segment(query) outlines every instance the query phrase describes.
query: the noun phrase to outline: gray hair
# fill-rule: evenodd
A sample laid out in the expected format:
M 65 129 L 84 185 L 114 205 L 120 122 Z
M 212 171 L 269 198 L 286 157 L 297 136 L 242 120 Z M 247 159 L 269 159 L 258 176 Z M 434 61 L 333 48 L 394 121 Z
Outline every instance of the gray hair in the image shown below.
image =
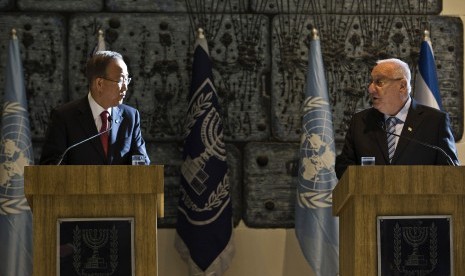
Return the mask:
M 395 66 L 394 70 L 395 74 L 394 78 L 405 78 L 407 83 L 407 90 L 410 95 L 411 89 L 411 72 L 408 64 L 401 60 L 396 58 L 390 58 L 388 59 L 379 60 L 375 63 L 379 64 L 386 63 L 390 63 L 395 65 Z

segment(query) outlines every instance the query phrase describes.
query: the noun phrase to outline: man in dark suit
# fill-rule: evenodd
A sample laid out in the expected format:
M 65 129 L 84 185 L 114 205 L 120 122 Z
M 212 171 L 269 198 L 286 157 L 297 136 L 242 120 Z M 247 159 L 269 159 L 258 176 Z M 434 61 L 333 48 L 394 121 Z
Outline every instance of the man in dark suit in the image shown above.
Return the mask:
M 64 157 L 61 164 L 78 165 L 114 165 L 131 164 L 132 155 L 145 155 L 146 164 L 151 163 L 146 153 L 145 142 L 141 134 L 140 123 L 140 115 L 138 110 L 122 103 L 131 80 L 128 76 L 127 66 L 119 53 L 108 51 L 99 51 L 87 62 L 86 71 L 89 87 L 89 92 L 87 96 L 64 105 L 52 111 L 39 164 L 58 164 L 67 148 L 94 135 L 109 129 L 106 133 L 83 143 L 69 150 Z M 102 117 L 104 113 L 108 118 Z
M 361 157 L 375 157 L 375 165 L 459 165 L 454 138 L 451 131 L 449 117 L 447 113 L 420 104 L 410 97 L 411 85 L 410 86 L 411 76 L 410 69 L 406 63 L 398 59 L 379 60 L 371 73 L 371 80 L 368 87 L 368 91 L 372 102 L 372 107 L 355 114 L 352 119 L 346 135 L 345 142 L 341 154 L 336 157 L 336 174 L 339 179 L 349 165 L 361 165 Z M 392 132 L 403 137 L 398 137 L 386 132 Z M 423 144 L 431 145 L 441 149 L 436 149 Z M 391 120 L 393 128 L 388 128 Z
M 127 66 L 119 53 L 108 51 L 99 51 L 86 64 L 86 72 L 89 85 L 89 93 L 85 97 L 66 104 L 52 111 L 48 129 L 39 164 L 95 165 L 130 165 L 132 161 L 132 155 L 145 155 L 145 164 L 151 163 L 146 153 L 145 142 L 141 133 L 139 111 L 122 103 L 131 80 L 128 76 Z M 73 263 L 73 231 L 64 227 L 60 232 L 60 269 L 61 275 L 78 275 L 74 272 Z M 119 246 L 125 253 L 130 252 L 130 241 L 122 239 Z M 77 146 L 71 149 L 63 155 L 68 148 L 92 136 L 96 137 Z M 127 263 L 119 263 L 118 271 L 130 270 Z M 127 237 L 127 233 L 118 234 Z M 97 137 L 98 133 L 103 133 Z

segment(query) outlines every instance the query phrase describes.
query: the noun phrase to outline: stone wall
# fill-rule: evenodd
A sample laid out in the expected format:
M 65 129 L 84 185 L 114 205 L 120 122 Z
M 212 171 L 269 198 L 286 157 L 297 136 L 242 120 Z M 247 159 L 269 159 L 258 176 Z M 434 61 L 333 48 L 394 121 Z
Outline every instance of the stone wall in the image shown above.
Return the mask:
M 398 57 L 409 63 L 415 73 L 423 30 L 430 30 L 438 71 L 440 88 L 444 106 L 451 116 L 454 135 L 458 141 L 463 131 L 463 28 L 461 18 L 439 16 L 442 6 L 441 0 L 376 0 L 370 1 L 310 0 L 306 1 L 276 0 L 216 0 L 192 1 L 168 0 L 0 0 L 0 87 L 4 87 L 4 72 L 7 47 L 11 29 L 16 27 L 20 41 L 25 74 L 35 159 L 39 157 L 50 110 L 66 102 L 86 95 L 87 89 L 84 73 L 85 62 L 96 45 L 98 30 L 104 31 L 107 48 L 124 54 L 132 78 L 126 102 L 142 111 L 143 130 L 152 162 L 165 165 L 166 217 L 158 222 L 161 227 L 173 227 L 176 220 L 177 191 L 180 173 L 183 126 L 190 80 L 190 71 L 195 29 L 200 26 L 205 29 L 214 65 L 215 81 L 222 106 L 231 177 L 235 223 L 243 220 L 248 227 L 293 227 L 295 192 L 300 134 L 300 112 L 305 86 L 308 37 L 313 26 L 319 30 L 333 115 L 336 144 L 339 151 L 350 118 L 353 113 L 370 105 L 366 90 L 370 71 L 376 60 L 387 57 Z

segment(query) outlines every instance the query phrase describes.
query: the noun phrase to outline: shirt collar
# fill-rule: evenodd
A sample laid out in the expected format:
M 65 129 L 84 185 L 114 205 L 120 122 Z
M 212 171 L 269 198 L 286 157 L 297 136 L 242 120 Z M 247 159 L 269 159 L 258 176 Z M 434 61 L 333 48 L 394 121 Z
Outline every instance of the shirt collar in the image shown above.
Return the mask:
M 411 105 L 411 97 L 408 97 L 408 99 L 400 111 L 394 116 L 390 116 L 386 114 L 384 114 L 384 118 L 385 120 L 390 117 L 396 117 L 400 123 L 404 123 L 406 119 L 408 112 L 409 109 Z
M 90 92 L 88 94 L 88 99 L 92 113 L 94 120 L 96 120 L 101 117 L 100 116 L 100 115 L 105 109 L 99 105 L 93 98 Z M 106 109 L 109 113 L 111 117 L 112 114 L 112 108 L 110 108 Z

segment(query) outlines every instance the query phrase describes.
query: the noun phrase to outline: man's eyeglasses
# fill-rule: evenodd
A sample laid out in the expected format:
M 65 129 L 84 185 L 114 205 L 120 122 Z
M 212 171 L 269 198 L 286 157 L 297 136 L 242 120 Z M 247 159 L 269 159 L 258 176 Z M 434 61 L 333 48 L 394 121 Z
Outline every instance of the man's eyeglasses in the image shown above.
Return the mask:
M 123 82 L 126 86 L 129 85 L 132 79 L 132 78 L 128 77 L 130 78 L 122 78 L 117 81 L 115 80 L 110 79 L 103 77 L 99 77 L 105 80 L 117 83 L 120 86 L 124 85 L 123 84 Z
M 376 86 L 381 88 L 382 87 L 387 83 L 389 82 L 396 81 L 404 79 L 403 77 L 401 78 L 388 78 L 372 79 L 368 84 L 369 87 L 372 83 L 373 84 Z

